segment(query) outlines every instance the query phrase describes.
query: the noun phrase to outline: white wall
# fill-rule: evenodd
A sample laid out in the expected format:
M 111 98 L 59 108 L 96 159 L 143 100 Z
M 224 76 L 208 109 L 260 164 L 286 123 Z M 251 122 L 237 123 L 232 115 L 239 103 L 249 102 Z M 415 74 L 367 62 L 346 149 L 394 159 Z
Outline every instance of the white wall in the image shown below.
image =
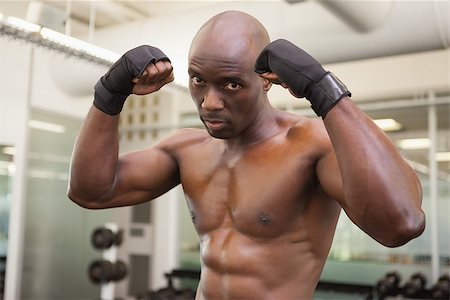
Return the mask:
M 352 101 L 359 102 L 374 100 L 380 101 L 385 99 L 390 100 L 397 98 L 407 98 L 425 94 L 429 91 L 433 91 L 437 93 L 450 92 L 450 49 L 418 53 L 401 55 L 335 64 L 324 65 L 324 68 L 332 72 L 340 78 L 352 93 Z M 280 105 L 289 105 L 293 98 L 282 88 L 276 87 L 272 88 L 270 96 L 273 103 Z M 295 107 L 310 106 L 307 101 L 295 102 Z
M 450 49 L 446 49 L 412 54 L 408 54 L 339 64 L 330 65 L 326 66 L 336 74 L 340 74 L 341 79 L 352 89 L 353 93 L 359 101 L 383 98 L 406 97 L 428 92 L 432 90 L 436 92 L 446 92 L 450 91 Z
M 93 63 L 82 61 L 76 58 L 68 58 L 61 54 L 47 51 L 38 48 L 35 59 L 33 79 L 33 91 L 31 101 L 32 107 L 83 119 L 92 103 L 94 90 L 93 88 L 99 77 L 107 71 L 107 68 Z
M 39 48 L 35 49 L 33 63 L 30 65 L 31 46 L 15 41 L 0 39 L 0 144 L 16 144 L 21 133 L 17 131 L 18 125 L 26 122 L 24 112 L 27 108 L 28 92 L 31 79 L 31 92 L 29 101 L 32 108 L 36 108 L 80 118 L 84 117 L 92 102 L 93 86 L 101 74 L 107 71 L 105 67 L 83 62 L 77 59 L 69 59 L 60 54 L 43 50 Z M 30 80 L 30 70 L 33 72 Z
M 28 76 L 29 72 L 30 48 L 25 46 L 19 47 L 3 39 L 0 39 L 0 144 L 11 145 L 17 144 L 20 130 L 20 125 L 25 122 L 24 118 L 27 107 Z

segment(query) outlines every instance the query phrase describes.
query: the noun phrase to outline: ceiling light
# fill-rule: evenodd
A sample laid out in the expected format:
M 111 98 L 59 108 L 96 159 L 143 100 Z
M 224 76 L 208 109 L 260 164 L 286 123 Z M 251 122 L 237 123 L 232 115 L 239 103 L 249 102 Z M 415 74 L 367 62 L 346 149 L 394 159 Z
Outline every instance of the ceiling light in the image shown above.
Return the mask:
M 398 122 L 395 120 L 391 118 L 387 118 L 385 119 L 377 119 L 373 120 L 377 126 L 381 128 L 384 131 L 396 131 L 401 129 L 402 127 L 402 125 Z
M 57 43 L 75 50 L 82 51 L 94 56 L 108 60 L 113 63 L 119 59 L 120 55 L 106 49 L 102 48 L 72 37 L 50 29 L 43 27 L 40 32 L 42 37 L 47 40 L 53 42 Z
M 42 130 L 58 133 L 64 133 L 66 130 L 67 129 L 63 126 L 62 125 L 53 123 L 36 120 L 30 120 L 29 122 L 29 126 L 32 128 Z
M 69 36 L 27 21 L 25 20 L 14 17 L 8 17 L 5 19 L 0 18 L 0 35 L 4 35 L 36 45 L 65 54 L 100 64 L 110 67 L 115 62 L 119 59 L 120 55 L 108 50 Z
M 14 156 L 16 152 L 15 149 L 15 147 L 10 146 L 6 146 L 2 148 L 2 150 L 3 154 L 10 155 Z
M 406 139 L 398 140 L 397 142 L 397 146 L 405 150 L 414 150 L 425 149 L 429 148 L 431 143 L 429 138 L 413 138 L 411 139 Z
M 42 27 L 38 25 L 27 21 L 25 20 L 10 16 L 6 18 L 6 23 L 7 23 L 22 30 L 30 32 L 39 32 L 41 28 Z
M 37 179 L 45 179 L 56 180 L 54 179 L 67 181 L 69 178 L 69 174 L 64 172 L 56 172 L 51 170 L 39 169 L 29 169 L 28 174 L 28 176 Z
M 436 154 L 436 160 L 439 162 L 443 162 L 450 161 L 450 152 L 439 152 L 437 153 Z
M 47 49 L 56 51 L 60 53 L 87 61 L 110 67 L 120 58 L 120 54 L 114 52 L 94 45 L 72 37 L 21 19 L 13 17 L 2 18 L 2 14 L 0 12 L 0 36 L 2 35 L 43 47 Z M 187 85 L 179 82 L 170 84 L 170 87 L 186 91 Z

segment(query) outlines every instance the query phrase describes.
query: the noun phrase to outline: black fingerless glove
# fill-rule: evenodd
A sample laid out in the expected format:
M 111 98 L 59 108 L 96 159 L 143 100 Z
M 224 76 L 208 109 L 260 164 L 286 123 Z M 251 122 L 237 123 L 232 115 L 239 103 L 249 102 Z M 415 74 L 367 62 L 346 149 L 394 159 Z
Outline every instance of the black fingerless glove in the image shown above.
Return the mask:
M 128 51 L 119 59 L 97 83 L 94 88 L 95 92 L 94 97 L 94 106 L 109 115 L 116 115 L 120 113 L 126 99 L 132 92 L 134 86 L 133 79 L 142 75 L 149 64 L 164 60 L 170 61 L 164 53 L 158 48 L 146 45 L 143 45 Z
M 310 101 L 312 108 L 318 116 L 325 118 L 327 112 L 333 108 L 335 104 L 345 96 L 351 96 L 351 94 L 340 80 L 331 73 L 324 70 L 320 63 L 303 50 L 286 40 L 280 39 L 271 43 L 262 51 L 257 60 L 255 66 L 255 72 L 262 74 L 268 72 L 272 72 L 276 74 L 281 81 L 285 83 L 294 94 L 299 97 L 304 97 Z

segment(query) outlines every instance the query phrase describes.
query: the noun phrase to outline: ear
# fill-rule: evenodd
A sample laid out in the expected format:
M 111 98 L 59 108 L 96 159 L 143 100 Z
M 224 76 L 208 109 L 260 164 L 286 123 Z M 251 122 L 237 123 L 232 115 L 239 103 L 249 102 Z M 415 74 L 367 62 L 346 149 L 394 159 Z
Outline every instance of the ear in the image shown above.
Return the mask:
M 265 78 L 262 78 L 263 82 L 263 90 L 266 92 L 268 92 L 270 89 L 272 85 L 272 82 L 269 80 Z

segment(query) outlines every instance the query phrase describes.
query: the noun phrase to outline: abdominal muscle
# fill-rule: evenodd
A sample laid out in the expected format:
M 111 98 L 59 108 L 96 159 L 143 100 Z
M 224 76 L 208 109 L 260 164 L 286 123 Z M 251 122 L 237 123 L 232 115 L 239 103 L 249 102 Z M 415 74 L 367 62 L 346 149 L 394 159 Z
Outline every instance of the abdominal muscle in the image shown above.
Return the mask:
M 219 229 L 202 236 L 201 249 L 202 274 L 197 293 L 196 299 L 287 299 L 311 299 L 326 258 L 318 258 L 312 251 L 312 244 L 306 239 L 298 239 L 298 233 L 295 239 L 288 236 L 267 240 L 256 240 L 248 237 L 238 232 L 234 229 Z

